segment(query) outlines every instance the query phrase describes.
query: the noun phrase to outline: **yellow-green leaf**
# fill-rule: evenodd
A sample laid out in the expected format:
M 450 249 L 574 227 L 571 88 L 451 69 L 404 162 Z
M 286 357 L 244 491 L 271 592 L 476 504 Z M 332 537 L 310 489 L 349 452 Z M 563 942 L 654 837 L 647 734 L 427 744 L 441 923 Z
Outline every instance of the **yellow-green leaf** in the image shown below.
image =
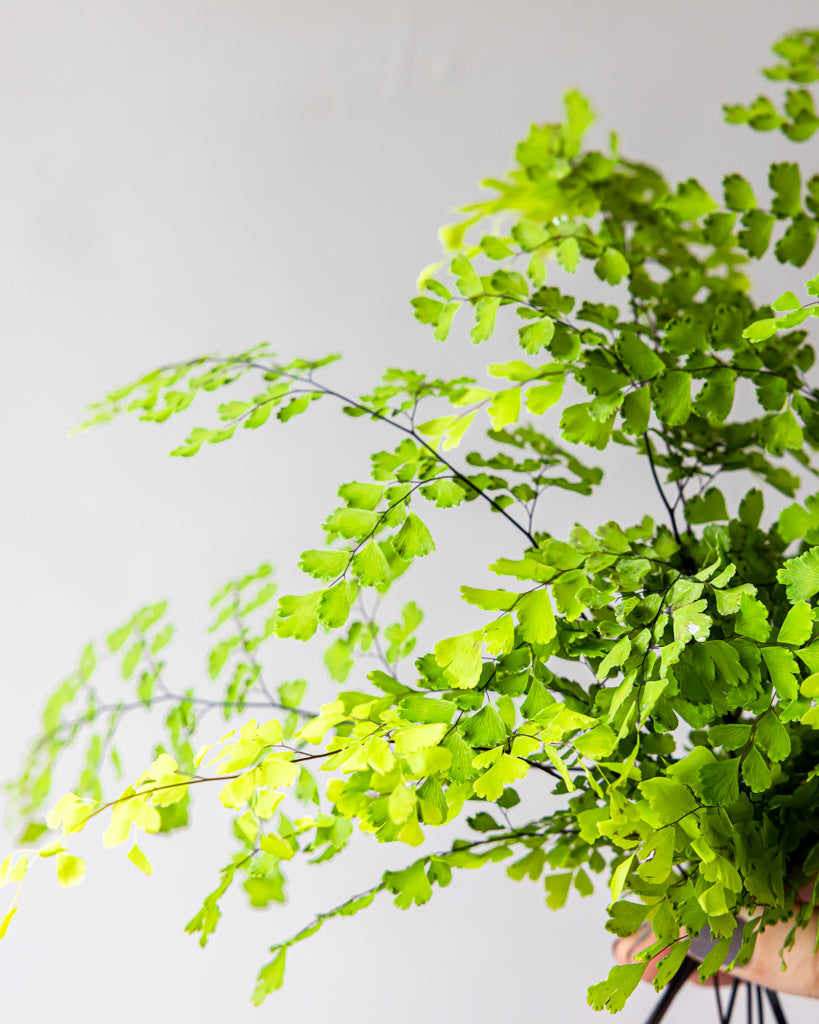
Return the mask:
M 85 864 L 82 858 L 66 853 L 61 853 L 57 855 L 56 867 L 57 877 L 60 885 L 65 888 L 76 886 L 82 882 L 86 874 Z
M 152 865 L 148 858 L 137 844 L 134 844 L 128 854 L 128 859 L 146 875 L 151 875 L 153 870 Z
M 472 689 L 478 684 L 482 668 L 483 629 L 480 629 L 439 641 L 435 647 L 435 657 L 439 666 L 445 669 L 452 686 L 459 689 Z

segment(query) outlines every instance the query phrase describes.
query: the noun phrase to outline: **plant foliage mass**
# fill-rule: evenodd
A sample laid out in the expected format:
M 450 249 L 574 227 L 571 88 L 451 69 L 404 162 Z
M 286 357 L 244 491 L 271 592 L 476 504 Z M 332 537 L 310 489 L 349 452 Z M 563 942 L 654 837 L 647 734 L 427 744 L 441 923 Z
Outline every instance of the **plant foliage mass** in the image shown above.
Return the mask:
M 797 890 L 819 873 L 819 491 L 795 501 L 819 445 L 819 394 L 806 377 L 815 360 L 807 329 L 818 309 L 819 278 L 795 273 L 794 290 L 760 304 L 752 297 L 747 270 L 767 255 L 800 270 L 814 253 L 819 215 L 819 174 L 806 178 L 795 161 L 772 164 L 763 196 L 739 172 L 726 173 L 721 194 L 711 195 L 693 178 L 671 185 L 656 168 L 623 157 L 615 137 L 605 153 L 583 147 L 593 116 L 587 100 L 572 91 L 562 123 L 534 125 L 516 149 L 514 169 L 441 234 L 447 259 L 422 273 L 413 312 L 440 343 L 463 324 L 475 344 L 497 345 L 485 379 L 436 379 L 412 369 L 389 369 L 367 394 L 350 398 L 323 381 L 328 359 L 278 362 L 265 346 L 225 358 L 207 356 L 155 370 L 92 407 L 87 427 L 127 413 L 161 424 L 208 392 L 225 392 L 216 423 L 195 429 L 171 453 L 180 457 L 305 413 L 318 401 L 337 402 L 348 416 L 392 425 L 395 445 L 372 452 L 370 479 L 343 482 L 315 547 L 300 554 L 304 591 L 277 596 L 269 565 L 225 585 L 215 594 L 208 672 L 220 695 L 171 688 L 164 658 L 173 632 L 164 603 L 147 606 L 99 645 L 90 645 L 45 707 L 41 734 L 10 791 L 24 824 L 20 849 L 0 864 L 2 880 L 16 886 L 0 935 L 7 930 L 28 865 L 53 857 L 62 886 L 81 883 L 86 867 L 70 847 L 75 833 L 100 825 L 104 846 L 121 846 L 138 869 L 151 873 L 139 836 L 185 827 L 196 787 L 214 790 L 232 819 L 237 848 L 186 928 L 204 945 L 217 926 L 226 890 L 240 884 L 254 908 L 284 900 L 286 864 L 297 855 L 321 864 L 343 851 L 354 829 L 413 849 L 438 826 L 461 822 L 465 838 L 414 859 L 271 948 L 253 996 L 256 1004 L 282 985 L 287 951 L 337 916 L 351 916 L 387 891 L 399 908 L 424 903 L 459 870 L 506 859 L 510 879 L 543 879 L 549 907 L 600 884 L 610 886 L 609 930 L 627 936 L 647 919 L 658 939 L 645 958 L 663 953 L 657 986 L 665 985 L 704 926 L 721 940 L 700 973 L 714 975 L 740 914 L 747 921 L 736 963 L 748 962 L 760 929 L 797 914 L 797 927 L 807 923 L 816 903 L 796 904 Z M 440 625 L 428 651 L 415 647 L 423 612 L 411 599 L 385 624 L 372 609 L 405 588 L 404 573 L 436 550 L 426 509 L 461 509 L 471 502 L 506 521 L 507 545 L 492 557 L 493 589 L 461 586 L 473 625 L 455 636 Z M 805 30 L 781 39 L 766 77 L 786 86 L 785 97 L 725 107 L 726 120 L 803 142 L 819 127 L 809 85 L 819 77 L 819 33 Z M 595 496 L 607 450 L 628 447 L 656 488 L 657 512 L 625 523 L 606 521 Z M 326 637 L 325 661 L 338 693 L 316 713 L 305 707 L 305 680 L 271 685 L 263 662 L 276 642 Z M 151 764 L 114 799 L 101 789 L 103 766 L 119 767 L 115 731 L 127 712 L 164 708 L 164 730 Z M 617 967 L 588 993 L 594 1008 L 621 1009 L 645 968 Z M 573 492 L 582 521 L 566 536 L 554 536 L 539 500 L 553 487 Z M 74 747 L 85 751 L 76 786 L 45 813 L 56 763 Z M 515 786 L 534 773 L 560 809 L 511 824 L 524 808 Z M 95 681 L 101 656 L 115 659 L 132 696 L 106 701 Z M 240 720 L 226 735 L 193 751 L 199 718 L 215 709 Z M 581 300 L 565 285 L 593 273 L 608 290 L 606 302 Z M 718 484 L 736 472 L 749 487 L 735 509 Z M 763 526 L 765 495 L 785 495 L 785 508 Z

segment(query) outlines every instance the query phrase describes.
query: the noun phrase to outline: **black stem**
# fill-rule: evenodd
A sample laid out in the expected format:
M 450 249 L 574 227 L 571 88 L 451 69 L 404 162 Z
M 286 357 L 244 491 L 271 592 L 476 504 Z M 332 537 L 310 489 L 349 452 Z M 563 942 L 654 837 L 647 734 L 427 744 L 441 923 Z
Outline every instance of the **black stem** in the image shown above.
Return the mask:
M 526 536 L 532 546 L 537 547 L 537 543 L 532 533 L 511 516 L 488 493 L 477 486 L 417 433 L 414 427 L 408 427 L 358 401 L 312 379 L 305 380 L 316 391 L 336 398 L 348 405 L 361 411 L 380 421 L 392 426 L 410 437 L 427 450 L 441 463 L 453 472 L 456 477 L 464 482 L 522 533 Z M 245 360 L 241 364 L 268 373 L 273 372 L 285 378 L 298 382 L 305 381 L 304 377 L 276 367 L 266 367 L 261 364 Z
M 661 998 L 647 1020 L 645 1024 L 658 1024 L 664 1017 L 682 986 L 699 965 L 697 960 L 686 955 L 681 965 L 666 987 Z
M 669 516 L 672 530 L 675 538 L 678 544 L 682 545 L 676 521 L 675 513 L 673 508 L 669 503 L 666 497 L 657 473 L 650 441 L 647 431 L 643 436 L 645 443 L 651 471 L 656 487 Z

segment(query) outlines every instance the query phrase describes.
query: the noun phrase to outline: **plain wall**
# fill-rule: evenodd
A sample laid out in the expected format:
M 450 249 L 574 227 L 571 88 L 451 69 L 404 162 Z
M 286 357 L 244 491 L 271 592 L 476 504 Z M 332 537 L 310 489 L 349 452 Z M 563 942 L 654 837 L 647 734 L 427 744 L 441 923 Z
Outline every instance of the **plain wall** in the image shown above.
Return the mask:
M 0 536 L 3 714 L 0 777 L 11 777 L 35 731 L 44 697 L 71 668 L 85 639 L 102 636 L 143 603 L 169 596 L 180 634 L 170 652 L 171 680 L 208 691 L 203 669 L 208 598 L 221 581 L 272 559 L 284 589 L 304 587 L 295 556 L 316 543 L 338 484 L 366 473 L 369 446 L 391 439 L 326 407 L 182 460 L 165 456 L 206 413 L 158 427 L 125 420 L 77 438 L 66 437 L 88 403 L 153 366 L 211 351 L 233 352 L 267 338 L 283 356 L 341 351 L 345 361 L 327 375 L 343 387 L 364 390 L 387 364 L 453 374 L 516 353 L 511 332 L 475 349 L 460 331 L 443 347 L 410 314 L 416 273 L 439 256 L 436 232 L 454 206 L 477 199 L 479 179 L 508 169 L 513 146 L 532 122 L 559 118 L 561 93 L 575 85 L 589 95 L 599 113 L 596 144 L 617 128 L 625 154 L 659 165 L 673 181 L 694 175 L 718 194 L 722 173 L 739 169 L 762 185 L 768 163 L 796 151 L 784 139 L 722 124 L 720 102 L 749 100 L 765 86 L 757 71 L 775 37 L 815 19 L 817 4 L 804 0 L 561 2 L 427 0 L 256 2 L 6 0 L 0 4 L 0 203 L 0 390 Z M 399 913 L 385 897 L 354 920 L 335 922 L 291 955 L 285 989 L 256 1011 L 248 999 L 267 946 L 415 854 L 409 848 L 357 842 L 352 856 L 320 869 L 295 866 L 289 906 L 255 913 L 231 895 L 218 931 L 204 952 L 182 930 L 232 849 L 224 816 L 207 793 L 189 833 L 144 844 L 156 867 L 149 879 L 94 835 L 82 844 L 90 870 L 83 887 L 62 892 L 46 862 L 26 882 L 20 911 L 0 949 L 0 1015 L 16 1024 L 61 1018 L 72 1021 L 319 1019 L 488 1022 L 517 1016 L 578 1023 L 598 1019 L 585 1004 L 585 989 L 609 970 L 611 937 L 603 930 L 605 891 L 556 914 L 545 908 L 542 885 L 509 882 L 502 865 L 460 875 L 426 907 Z M 471 508 L 464 525 L 443 513 L 430 519 L 443 554 L 418 566 L 403 593 L 417 597 L 431 619 L 470 622 L 466 608 L 452 611 L 460 582 L 479 582 L 487 562 L 520 547 L 500 522 Z M 610 471 L 597 506 L 559 493 L 542 524 L 560 535 L 581 515 L 591 527 L 608 518 L 662 515 L 655 492 L 630 464 L 592 453 Z M 287 641 L 267 656 L 274 681 L 310 673 L 318 694 L 330 692 L 316 651 Z M 151 727 L 136 718 L 126 728 L 126 766 L 132 774 L 148 763 Z M 816 271 L 773 268 L 757 284 L 761 296 L 800 283 Z M 691 991 L 668 1021 L 713 1014 L 711 994 Z M 622 1017 L 640 1022 L 656 995 L 645 986 Z M 815 1019 L 815 1004 L 787 1000 L 792 1024 Z M 816 166 L 814 141 L 797 150 L 809 174 Z M 538 804 L 537 780 L 529 780 L 526 800 Z

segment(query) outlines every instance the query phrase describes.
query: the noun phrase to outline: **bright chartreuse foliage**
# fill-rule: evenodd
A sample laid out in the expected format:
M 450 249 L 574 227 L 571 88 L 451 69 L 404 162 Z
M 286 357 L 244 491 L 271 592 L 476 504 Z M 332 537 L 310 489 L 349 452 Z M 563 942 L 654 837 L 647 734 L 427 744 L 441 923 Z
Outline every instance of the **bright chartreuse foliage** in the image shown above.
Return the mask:
M 819 220 L 819 175 L 805 176 L 795 162 L 774 163 L 762 197 L 737 171 L 725 174 L 723 194 L 712 196 L 693 178 L 672 186 L 648 164 L 582 147 L 593 114 L 585 98 L 570 92 L 563 124 L 533 125 L 507 178 L 485 182 L 493 194 L 441 233 L 448 261 L 423 272 L 413 310 L 439 343 L 463 324 L 475 344 L 505 339 L 484 381 L 431 379 L 418 370 L 388 369 L 368 394 L 349 398 L 322 382 L 321 371 L 333 358 L 278 363 L 264 346 L 228 358 L 204 357 L 154 371 L 93 407 L 88 426 L 127 412 L 161 423 L 206 392 L 230 388 L 215 425 L 195 429 L 171 454 L 190 458 L 205 446 L 300 415 L 321 398 L 337 401 L 347 416 L 387 422 L 396 430 L 395 446 L 371 453 L 371 479 L 344 482 L 322 525 L 326 541 L 300 554 L 305 591 L 276 597 L 268 565 L 217 592 L 207 674 L 224 692 L 216 698 L 170 688 L 163 651 L 173 635 L 164 603 L 147 606 L 106 639 L 134 699 L 107 703 L 94 684 L 101 650 L 91 644 L 45 707 L 42 732 L 11 791 L 26 827 L 20 844 L 54 860 L 61 885 L 78 885 L 86 868 L 70 850 L 72 835 L 104 818 L 103 845 L 126 846 L 136 868 L 153 870 L 133 834 L 170 831 L 188 824 L 193 786 L 213 787 L 232 818 L 238 848 L 186 928 L 204 945 L 218 924 L 222 895 L 238 882 L 255 908 L 284 900 L 286 862 L 299 855 L 320 863 L 341 853 L 355 827 L 383 841 L 418 847 L 435 827 L 458 820 L 469 836 L 392 872 L 271 949 L 253 997 L 257 1004 L 283 983 L 286 952 L 334 917 L 353 915 L 386 890 L 400 908 L 424 903 L 460 869 L 506 859 L 512 880 L 545 878 L 546 904 L 560 908 L 573 888 L 586 896 L 597 878 L 612 891 L 607 928 L 626 936 L 648 919 L 659 941 L 645 955 L 665 954 L 656 984 L 665 985 L 704 925 L 725 939 L 703 965 L 702 976 L 715 974 L 740 911 L 750 916 L 736 964 L 747 962 L 760 928 L 794 915 L 796 892 L 819 872 L 819 492 L 810 493 L 819 438 L 819 392 L 806 379 L 815 359 L 807 328 L 818 309 L 819 277 L 796 272 L 792 291 L 760 304 L 751 294 L 747 271 L 766 254 L 803 269 L 813 253 Z M 373 599 L 405 590 L 404 572 L 436 551 L 424 508 L 456 509 L 469 501 L 506 520 L 508 543 L 488 558 L 498 589 L 460 588 L 474 624 L 455 636 L 439 625 L 430 650 L 415 649 L 422 611 L 409 599 L 386 626 L 373 617 Z M 726 109 L 727 120 L 804 141 L 819 127 L 809 85 L 819 78 L 819 31 L 781 39 L 768 79 L 792 84 L 780 106 L 766 97 Z M 151 765 L 113 800 L 98 781 L 123 714 L 165 706 L 165 728 Z M 606 522 L 594 491 L 603 468 L 612 445 L 631 448 L 656 486 L 657 510 L 627 523 Z M 305 680 L 270 685 L 262 663 L 269 646 L 328 635 L 325 662 L 339 693 L 316 713 L 304 708 Z M 506 813 L 521 803 L 514 786 L 533 771 L 561 800 L 561 809 L 514 826 Z M 593 1007 L 619 1010 L 644 973 L 638 964 L 616 968 L 588 994 Z M 554 536 L 540 498 L 553 486 L 576 493 L 582 521 L 566 536 Z M 42 818 L 54 766 L 65 751 L 86 745 L 77 786 Z M 589 269 L 611 289 L 607 302 L 585 301 L 547 282 L 555 261 L 564 276 Z M 199 716 L 215 707 L 241 722 L 226 734 L 193 753 Z M 762 527 L 765 492 L 795 497 L 804 479 L 809 493 Z M 740 472 L 750 486 L 736 509 L 718 488 L 718 477 Z M 1 879 L 20 886 L 31 855 L 21 851 L 0 864 Z M 559 410 L 558 438 L 543 433 L 541 416 Z M 799 926 L 814 912 L 813 900 L 797 911 Z

